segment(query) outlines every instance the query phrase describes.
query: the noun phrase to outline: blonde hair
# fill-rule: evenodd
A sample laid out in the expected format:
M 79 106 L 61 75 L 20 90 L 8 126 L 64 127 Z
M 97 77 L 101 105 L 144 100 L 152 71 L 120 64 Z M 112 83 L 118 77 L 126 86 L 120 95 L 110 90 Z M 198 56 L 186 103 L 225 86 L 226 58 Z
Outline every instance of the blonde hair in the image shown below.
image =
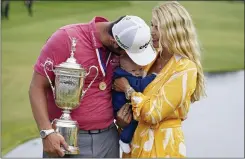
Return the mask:
M 196 101 L 200 100 L 201 96 L 206 96 L 205 89 L 203 69 L 200 60 L 200 55 L 201 51 L 197 37 L 197 34 L 191 18 L 189 14 L 185 8 L 176 1 L 170 1 L 156 7 L 152 10 L 152 15 L 154 20 L 156 20 L 159 33 L 160 36 L 159 41 L 159 50 L 161 53 L 165 47 L 170 53 L 175 53 L 188 58 L 196 64 L 197 70 L 197 81 L 196 88 L 194 92 L 191 97 L 191 101 L 192 103 Z

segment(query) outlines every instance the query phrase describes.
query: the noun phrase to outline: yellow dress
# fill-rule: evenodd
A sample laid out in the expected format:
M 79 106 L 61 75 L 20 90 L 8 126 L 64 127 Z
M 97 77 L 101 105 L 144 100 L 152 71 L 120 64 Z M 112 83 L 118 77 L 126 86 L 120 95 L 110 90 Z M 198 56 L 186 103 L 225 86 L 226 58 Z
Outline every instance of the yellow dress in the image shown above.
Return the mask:
M 146 87 L 143 93 L 137 92 L 133 93 L 131 99 L 134 119 L 139 121 L 138 125 L 131 143 L 131 154 L 123 154 L 123 158 L 160 158 L 158 157 L 165 158 L 167 157 L 174 158 L 186 157 L 186 149 L 184 141 L 184 137 L 181 126 L 181 119 L 185 118 L 189 110 L 190 102 L 190 98 L 194 91 L 196 86 L 197 72 L 195 63 L 186 58 L 174 55 L 153 81 Z M 146 70 L 149 70 L 149 66 Z

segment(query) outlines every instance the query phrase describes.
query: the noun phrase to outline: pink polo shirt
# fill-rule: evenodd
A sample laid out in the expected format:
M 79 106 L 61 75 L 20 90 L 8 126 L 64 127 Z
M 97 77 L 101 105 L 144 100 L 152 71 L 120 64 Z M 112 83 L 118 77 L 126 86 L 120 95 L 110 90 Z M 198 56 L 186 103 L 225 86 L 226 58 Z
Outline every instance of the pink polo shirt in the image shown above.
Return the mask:
M 88 72 L 89 67 L 93 65 L 97 66 L 99 70 L 99 74 L 95 81 L 90 88 L 86 93 L 80 104 L 78 108 L 72 111 L 71 115 L 72 119 L 78 121 L 80 129 L 89 130 L 102 129 L 107 127 L 114 121 L 112 104 L 111 89 L 113 72 L 118 63 L 118 58 L 112 54 L 109 56 L 110 53 L 104 48 L 98 37 L 98 33 L 96 32 L 95 23 L 100 22 L 107 22 L 106 18 L 100 17 L 95 17 L 90 23 L 74 24 L 69 25 L 62 27 L 55 32 L 47 41 L 43 47 L 35 65 L 34 68 L 35 71 L 46 77 L 43 65 L 46 60 L 49 60 L 53 62 L 54 66 L 66 61 L 66 59 L 70 57 L 71 49 L 71 41 L 69 37 L 76 37 L 78 41 L 76 46 L 75 57 L 77 59 L 77 63 L 81 64 Z M 52 92 L 51 88 L 47 92 L 48 106 L 48 111 L 50 120 L 61 117 L 61 109 L 56 106 Z M 95 76 L 96 72 L 93 68 L 92 71 L 86 78 L 84 88 L 87 88 L 88 85 Z M 99 83 L 102 81 L 106 82 L 107 88 L 103 91 L 99 89 Z M 47 71 L 50 78 L 54 83 L 55 76 L 52 71 Z M 103 68 L 102 64 L 106 65 L 106 60 L 108 65 Z

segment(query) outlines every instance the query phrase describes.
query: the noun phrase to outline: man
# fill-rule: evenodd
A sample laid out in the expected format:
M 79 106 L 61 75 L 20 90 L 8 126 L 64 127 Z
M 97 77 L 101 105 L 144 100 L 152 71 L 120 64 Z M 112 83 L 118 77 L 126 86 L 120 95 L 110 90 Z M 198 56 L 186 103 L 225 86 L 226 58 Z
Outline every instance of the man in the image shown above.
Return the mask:
M 2 0 L 1 3 L 1 17 L 2 19 L 5 18 L 8 20 L 9 18 L 9 14 L 10 4 L 10 0 Z
M 28 10 L 28 15 L 31 16 L 33 15 L 32 7 L 33 5 L 33 0 L 25 0 L 24 2 Z
M 142 19 L 136 16 L 123 16 L 114 22 L 110 22 L 102 17 L 95 17 L 91 22 L 84 24 L 75 24 L 67 25 L 57 30 L 47 41 L 43 47 L 34 68 L 34 72 L 30 86 L 29 95 L 34 118 L 40 131 L 45 134 L 42 138 L 44 152 L 44 157 L 73 157 L 73 156 L 65 155 L 61 148 L 61 146 L 68 150 L 68 146 L 63 137 L 57 133 L 53 133 L 54 131 L 50 121 L 61 116 L 61 110 L 56 106 L 50 85 L 44 71 L 43 65 L 46 60 L 52 61 L 54 65 L 58 65 L 70 57 L 71 39 L 73 37 L 77 38 L 76 50 L 74 55 L 78 63 L 87 69 L 92 65 L 99 67 L 99 74 L 95 81 L 85 95 L 77 109 L 73 110 L 71 115 L 72 119 L 78 122 L 80 130 L 79 133 L 79 148 L 81 154 L 75 157 L 104 157 L 115 158 L 119 157 L 119 143 L 118 133 L 114 121 L 111 92 L 113 71 L 116 66 L 116 56 L 126 52 L 131 58 L 142 65 L 146 65 L 152 61 L 155 57 L 155 53 L 149 44 L 150 38 L 150 29 Z M 117 119 L 117 123 L 121 128 L 131 121 L 132 116 L 129 112 L 129 107 L 125 106 L 123 110 L 118 113 Z M 85 89 L 96 74 L 95 70 L 85 79 Z M 47 72 L 53 82 L 56 75 L 51 71 Z M 148 57 L 140 60 L 140 56 Z M 124 111 L 127 115 L 123 114 Z

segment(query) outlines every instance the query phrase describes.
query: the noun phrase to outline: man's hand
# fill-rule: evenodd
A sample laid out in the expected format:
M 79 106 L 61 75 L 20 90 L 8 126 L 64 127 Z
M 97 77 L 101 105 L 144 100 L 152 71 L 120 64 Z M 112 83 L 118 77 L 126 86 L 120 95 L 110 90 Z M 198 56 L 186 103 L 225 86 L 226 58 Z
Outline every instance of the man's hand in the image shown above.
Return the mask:
M 112 87 L 115 91 L 122 92 L 126 92 L 126 91 L 130 86 L 128 80 L 124 77 L 119 78 L 115 79 L 115 80 Z
M 43 144 L 43 148 L 44 152 L 46 152 L 47 153 L 49 157 L 63 157 L 65 154 L 61 147 L 62 146 L 65 150 L 69 151 L 69 148 L 63 137 L 63 136 L 58 133 L 52 133 L 42 140 Z
M 132 110 L 130 109 L 130 105 L 126 103 L 125 105 L 121 107 L 121 108 L 117 113 L 117 118 L 116 123 L 120 128 L 124 128 L 126 126 L 131 122 L 132 118 Z

